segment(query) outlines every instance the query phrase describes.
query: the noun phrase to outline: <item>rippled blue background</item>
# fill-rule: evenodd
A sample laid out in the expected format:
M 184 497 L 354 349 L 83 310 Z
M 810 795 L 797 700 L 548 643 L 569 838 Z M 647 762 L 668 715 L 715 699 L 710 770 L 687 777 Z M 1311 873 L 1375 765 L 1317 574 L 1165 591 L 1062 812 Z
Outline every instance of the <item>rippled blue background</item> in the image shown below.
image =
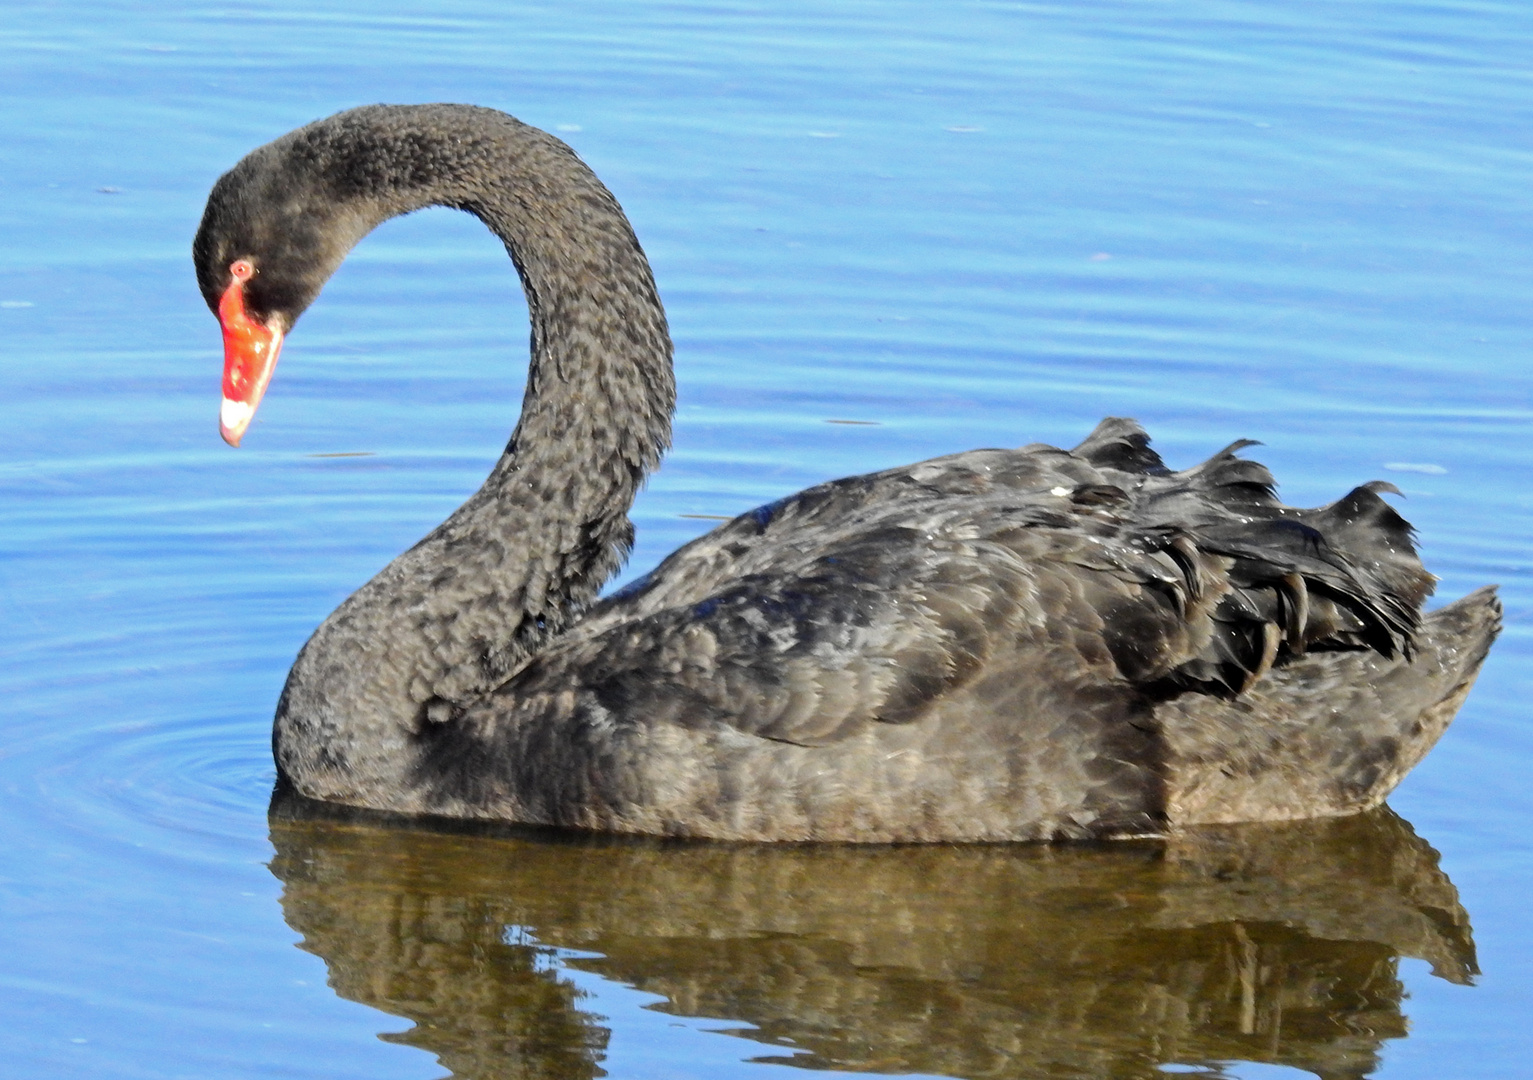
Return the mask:
M 500 107 L 566 138 L 623 201 L 651 258 L 675 331 L 681 396 L 675 450 L 637 506 L 636 573 L 712 522 L 815 481 L 976 445 L 1077 441 L 1102 414 L 1138 416 L 1173 464 L 1188 464 L 1240 436 L 1259 438 L 1290 502 L 1319 503 L 1375 476 L 1396 480 L 1446 597 L 1491 580 L 1504 584 L 1509 626 L 1458 724 L 1391 801 L 1441 853 L 1474 919 L 1484 976 L 1474 988 L 1452 987 L 1405 963 L 1414 1034 L 1386 1048 L 1385 1077 L 1526 1074 L 1533 1000 L 1530 677 L 1533 331 L 1533 10 L 1521 4 L 1444 2 L 700 3 L 417 4 L 255 0 L 237 6 L 13 0 L 0 30 L 0 735 L 0 1073 L 19 1076 L 437 1076 L 427 1055 L 375 1039 L 402 1022 L 337 998 L 282 921 L 265 861 L 269 715 L 292 655 L 325 612 L 474 489 L 510 431 L 525 357 L 526 316 L 500 245 L 470 218 L 434 210 L 386 225 L 357 250 L 292 336 L 260 418 L 238 453 L 216 439 L 219 333 L 193 285 L 187 249 L 209 184 L 248 149 L 310 119 L 362 102 L 453 100 Z M 581 974 L 611 1025 L 614 1076 L 763 1074 L 746 1043 L 681 1028 L 637 1006 L 644 996 Z

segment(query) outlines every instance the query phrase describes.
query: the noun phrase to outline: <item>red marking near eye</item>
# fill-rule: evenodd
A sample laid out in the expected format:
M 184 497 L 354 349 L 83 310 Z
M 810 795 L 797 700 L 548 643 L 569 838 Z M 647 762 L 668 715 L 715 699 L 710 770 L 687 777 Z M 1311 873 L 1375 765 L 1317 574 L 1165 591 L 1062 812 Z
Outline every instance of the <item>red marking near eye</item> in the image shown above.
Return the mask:
M 222 385 L 223 402 L 220 413 L 221 436 L 232 446 L 238 445 L 271 378 L 281 347 L 283 336 L 280 327 L 264 324 L 251 318 L 245 308 L 244 285 L 256 272 L 249 260 L 240 259 L 230 264 L 231 281 L 219 300 L 219 316 L 223 331 L 225 361 Z

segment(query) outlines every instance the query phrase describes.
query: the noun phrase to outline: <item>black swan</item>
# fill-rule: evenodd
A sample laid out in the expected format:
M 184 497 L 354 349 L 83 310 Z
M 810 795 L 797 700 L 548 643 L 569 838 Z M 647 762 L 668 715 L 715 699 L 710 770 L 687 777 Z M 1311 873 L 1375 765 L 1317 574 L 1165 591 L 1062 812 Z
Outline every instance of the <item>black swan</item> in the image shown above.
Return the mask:
M 224 328 L 223 438 L 237 446 L 269 379 L 283 339 L 354 244 L 383 220 L 433 204 L 472 212 L 505 242 L 528 297 L 532 346 L 522 413 L 502 458 L 469 501 L 332 612 L 299 653 L 277 706 L 272 737 L 280 782 L 313 799 L 387 811 L 642 833 L 752 840 L 979 841 L 1160 835 L 1191 824 L 1341 815 L 1376 805 L 1431 747 L 1461 705 L 1499 628 L 1500 605 L 1488 587 L 1428 615 L 1420 610 L 1435 581 L 1417 560 L 1410 527 L 1369 484 L 1318 510 L 1282 506 L 1265 467 L 1236 455 L 1242 441 L 1187 471 L 1169 471 L 1132 420 L 1107 419 L 1076 448 L 982 449 L 818 486 L 742 515 L 685 546 L 621 592 L 597 598 L 631 546 L 630 502 L 668 444 L 675 392 L 667 324 L 646 257 L 614 197 L 563 142 L 495 110 L 457 105 L 360 107 L 305 126 L 253 151 L 214 184 L 193 248 L 199 287 Z

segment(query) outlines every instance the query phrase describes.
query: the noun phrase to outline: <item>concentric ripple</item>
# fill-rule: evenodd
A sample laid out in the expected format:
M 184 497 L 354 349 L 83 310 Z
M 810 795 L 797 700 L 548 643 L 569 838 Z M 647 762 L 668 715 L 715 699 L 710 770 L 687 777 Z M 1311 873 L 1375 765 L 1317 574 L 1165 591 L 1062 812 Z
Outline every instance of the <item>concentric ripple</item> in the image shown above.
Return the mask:
M 249 860 L 264 851 L 264 816 L 274 777 L 269 740 L 269 721 L 258 714 L 187 715 L 170 709 L 160 716 L 145 718 L 93 724 L 31 723 L 27 736 L 10 739 L 0 767 L 4 782 L 0 800 L 13 827 L 41 838 L 52 835 L 98 852 L 125 847 L 162 856 L 207 861 Z M 111 686 L 95 688 L 87 704 L 102 712 L 120 699 Z

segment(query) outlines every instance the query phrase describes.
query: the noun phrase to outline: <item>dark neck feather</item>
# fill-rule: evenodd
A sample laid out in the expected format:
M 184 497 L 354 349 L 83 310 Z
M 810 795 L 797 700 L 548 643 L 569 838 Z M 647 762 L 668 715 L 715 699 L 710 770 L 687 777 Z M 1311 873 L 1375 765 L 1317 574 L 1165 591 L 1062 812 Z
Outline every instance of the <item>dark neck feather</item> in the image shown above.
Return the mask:
M 648 263 L 617 201 L 564 144 L 499 112 L 463 106 L 373 107 L 340 114 L 272 143 L 296 170 L 322 169 L 324 199 L 351 206 L 340 216 L 359 237 L 384 219 L 434 204 L 473 212 L 504 241 L 524 284 L 531 321 L 531 352 L 522 414 L 508 446 L 481 489 L 424 540 L 395 560 L 325 621 L 298 657 L 277 712 L 278 764 L 309 794 L 361 801 L 354 788 L 398 785 L 387 777 L 402 763 L 381 761 L 384 742 L 400 750 L 420 725 L 450 717 L 453 706 L 505 679 L 586 605 L 627 555 L 633 532 L 626 513 L 638 488 L 668 444 L 674 399 L 670 338 Z

